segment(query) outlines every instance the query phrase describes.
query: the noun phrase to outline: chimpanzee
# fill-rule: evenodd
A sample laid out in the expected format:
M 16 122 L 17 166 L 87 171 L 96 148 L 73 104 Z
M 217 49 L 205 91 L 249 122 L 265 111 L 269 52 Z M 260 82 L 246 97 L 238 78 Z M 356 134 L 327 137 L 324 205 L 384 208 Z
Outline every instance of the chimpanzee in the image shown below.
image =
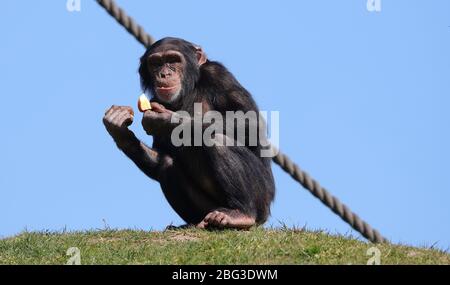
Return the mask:
M 201 48 L 185 40 L 176 38 L 164 38 L 151 45 L 140 59 L 139 73 L 143 90 L 150 93 L 152 109 L 143 114 L 142 125 L 147 134 L 153 136 L 153 148 L 144 145 L 128 127 L 133 123 L 133 112 L 131 107 L 121 106 L 112 106 L 106 113 L 103 119 L 105 127 L 119 148 L 149 177 L 159 182 L 166 198 L 175 211 L 190 225 L 194 225 L 200 228 L 224 228 L 247 229 L 256 224 L 263 224 L 270 214 L 270 206 L 275 196 L 275 187 L 271 167 L 271 159 L 260 155 L 261 148 L 270 147 L 262 143 L 266 135 L 258 136 L 257 145 L 217 144 L 210 146 L 176 146 L 172 143 L 171 134 L 174 128 L 187 120 L 172 120 L 177 111 L 184 111 L 193 116 L 195 103 L 200 103 L 203 112 L 214 110 L 224 115 L 228 111 L 259 112 L 256 104 L 250 94 L 222 64 L 207 59 L 206 55 Z M 214 133 L 214 140 L 235 142 L 236 137 L 230 137 L 225 133 Z M 201 122 L 202 131 L 206 128 L 206 123 Z M 232 128 L 227 121 L 224 129 Z M 260 132 L 265 133 L 265 124 Z

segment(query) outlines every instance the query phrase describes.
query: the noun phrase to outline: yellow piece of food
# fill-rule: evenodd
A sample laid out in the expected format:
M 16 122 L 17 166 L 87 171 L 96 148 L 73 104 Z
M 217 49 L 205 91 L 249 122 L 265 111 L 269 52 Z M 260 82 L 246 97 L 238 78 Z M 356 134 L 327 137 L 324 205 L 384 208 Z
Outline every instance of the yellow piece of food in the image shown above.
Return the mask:
M 144 112 L 152 109 L 151 105 L 146 95 L 144 94 L 143 94 L 139 97 L 138 104 L 138 109 L 141 111 L 139 112 Z

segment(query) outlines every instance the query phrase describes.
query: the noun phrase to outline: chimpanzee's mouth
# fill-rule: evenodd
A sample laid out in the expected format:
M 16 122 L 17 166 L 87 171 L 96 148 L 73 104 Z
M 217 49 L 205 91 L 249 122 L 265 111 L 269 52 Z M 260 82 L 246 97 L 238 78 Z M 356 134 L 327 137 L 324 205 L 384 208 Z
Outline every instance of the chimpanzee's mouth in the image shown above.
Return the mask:
M 165 86 L 161 85 L 155 87 L 155 92 L 159 98 L 163 100 L 164 101 L 169 102 L 177 98 L 180 93 L 181 87 L 181 86 L 177 84 L 170 86 L 167 85 Z
M 175 86 L 157 86 L 156 88 L 159 92 L 159 90 L 164 91 L 170 91 L 178 87 L 176 86 L 178 85 L 173 85 Z

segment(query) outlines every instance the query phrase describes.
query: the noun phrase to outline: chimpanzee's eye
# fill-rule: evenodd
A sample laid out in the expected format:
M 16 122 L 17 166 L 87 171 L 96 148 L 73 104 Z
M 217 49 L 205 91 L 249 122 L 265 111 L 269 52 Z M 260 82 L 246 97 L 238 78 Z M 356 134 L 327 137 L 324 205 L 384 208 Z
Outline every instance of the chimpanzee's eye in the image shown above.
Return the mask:
M 155 56 L 153 55 L 148 58 L 148 65 L 151 67 L 157 67 L 163 65 L 163 61 L 161 57 L 159 56 Z
M 180 63 L 182 62 L 181 57 L 177 54 L 170 54 L 165 57 L 166 64 L 167 63 L 171 64 L 176 63 Z

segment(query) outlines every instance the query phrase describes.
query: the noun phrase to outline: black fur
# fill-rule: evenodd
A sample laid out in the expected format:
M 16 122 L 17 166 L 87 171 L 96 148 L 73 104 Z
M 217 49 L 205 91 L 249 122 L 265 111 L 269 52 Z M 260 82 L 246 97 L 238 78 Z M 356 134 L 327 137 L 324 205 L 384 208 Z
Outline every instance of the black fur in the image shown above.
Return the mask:
M 153 149 L 160 154 L 157 168 L 152 164 L 145 164 L 136 152 L 124 150 L 127 155 L 146 173 L 159 181 L 166 197 L 173 208 L 186 222 L 194 224 L 199 223 L 210 211 L 222 208 L 239 210 L 243 213 L 255 218 L 257 223 L 264 223 L 270 214 L 270 205 L 274 198 L 275 189 L 271 166 L 271 158 L 260 158 L 261 141 L 256 146 L 210 147 L 174 147 L 167 136 L 154 135 Z M 153 88 L 153 75 L 148 72 L 146 64 L 147 57 L 155 52 L 165 50 L 175 50 L 181 52 L 186 60 L 183 73 L 181 94 L 176 101 L 169 104 L 159 101 L 155 95 L 152 101 L 156 101 L 173 111 L 183 110 L 193 114 L 193 102 L 201 102 L 206 105 L 207 109 L 218 111 L 224 115 L 226 111 L 259 111 L 257 106 L 250 94 L 221 63 L 207 60 L 202 66 L 197 65 L 196 50 L 194 45 L 182 39 L 170 38 L 165 38 L 152 45 L 142 57 L 139 72 L 143 89 L 152 92 Z

